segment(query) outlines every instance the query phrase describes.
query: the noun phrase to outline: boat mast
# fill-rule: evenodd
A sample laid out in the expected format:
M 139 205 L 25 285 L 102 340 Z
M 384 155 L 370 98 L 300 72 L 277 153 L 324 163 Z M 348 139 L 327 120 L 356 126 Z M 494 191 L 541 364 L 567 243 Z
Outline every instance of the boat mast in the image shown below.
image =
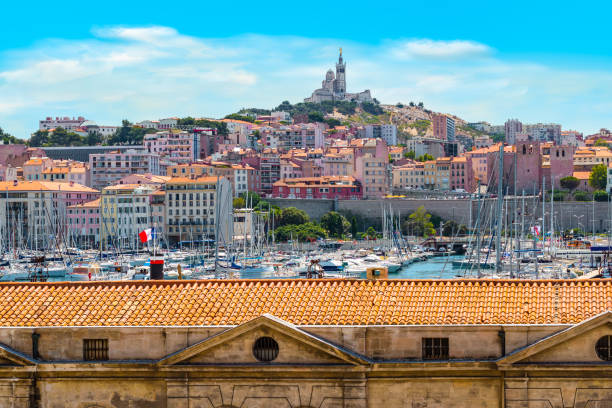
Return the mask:
M 501 242 L 503 207 L 503 166 L 504 144 L 500 142 L 499 157 L 499 163 L 498 186 L 497 213 L 497 223 L 496 246 L 496 273 L 500 274 L 502 269 L 501 260 Z

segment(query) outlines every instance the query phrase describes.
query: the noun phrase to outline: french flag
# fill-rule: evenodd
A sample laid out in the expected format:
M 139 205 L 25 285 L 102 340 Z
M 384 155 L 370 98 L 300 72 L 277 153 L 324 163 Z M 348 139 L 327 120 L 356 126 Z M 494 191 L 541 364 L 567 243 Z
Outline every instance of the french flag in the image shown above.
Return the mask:
M 149 241 L 153 238 L 153 229 L 151 228 L 143 230 L 139 233 L 139 237 L 142 243 L 145 243 Z

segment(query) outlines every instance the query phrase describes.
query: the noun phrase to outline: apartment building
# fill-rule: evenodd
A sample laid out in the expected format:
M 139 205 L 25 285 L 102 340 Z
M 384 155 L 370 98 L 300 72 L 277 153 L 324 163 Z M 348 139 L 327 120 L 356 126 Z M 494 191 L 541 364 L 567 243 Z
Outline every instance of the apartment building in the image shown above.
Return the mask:
M 142 247 L 138 235 L 142 231 L 151 227 L 151 208 L 150 203 L 152 193 L 156 191 L 157 187 L 141 184 L 124 184 L 106 187 L 102 191 L 100 206 L 100 240 L 107 247 L 137 249 Z
M 467 157 L 453 157 L 451 160 L 449 187 L 450 190 L 462 190 L 467 192 L 471 192 L 475 191 L 474 173 L 472 167 L 472 160 Z
M 390 176 L 388 156 L 381 157 L 377 157 L 369 153 L 357 156 L 355 160 L 355 178 L 359 180 L 364 189 L 363 194 L 364 198 L 381 198 L 388 194 L 390 186 Z
M 178 164 L 187 164 L 199 159 L 194 148 L 194 135 L 188 132 L 173 129 L 171 130 L 148 134 L 144 136 L 143 144 L 148 152 L 157 154 L 160 158 L 164 158 Z
M 69 117 L 66 116 L 62 117 L 47 117 L 43 120 L 39 120 L 39 130 L 47 130 L 54 129 L 58 127 L 62 127 L 64 129 L 72 131 L 80 127 L 83 122 L 87 122 L 85 118 L 81 116 L 76 117 Z
M 436 162 L 437 161 L 433 160 L 423 162 L 423 180 L 424 188 L 434 189 L 436 184 Z
M 156 153 L 145 152 L 131 149 L 122 152 L 116 151 L 107 153 L 89 154 L 89 166 L 91 174 L 90 178 L 92 188 L 101 189 L 115 183 L 122 178 L 132 174 L 141 174 L 150 173 L 154 175 L 161 175 L 160 170 L 160 156 Z
M 371 125 L 365 125 L 362 132 L 360 132 L 360 137 L 369 138 L 376 138 L 385 140 L 386 144 L 390 146 L 397 145 L 397 126 L 392 124 L 373 124 Z
M 353 177 L 347 176 L 323 176 L 323 177 L 284 179 L 274 183 L 272 196 L 282 198 L 324 199 L 360 199 L 364 196 L 361 183 Z
M 321 162 L 322 163 L 323 173 L 321 173 L 325 176 L 348 176 L 353 174 L 354 164 L 353 165 L 352 155 L 346 154 L 326 153 L 328 154 L 323 155 Z
M 523 131 L 523 124 L 517 119 L 509 119 L 505 122 L 504 127 L 505 141 L 510 144 L 515 144 L 517 141 L 517 134 L 521 134 Z
M 424 169 L 424 164 L 416 162 L 417 163 L 410 163 L 400 166 L 394 167 L 392 170 L 393 190 L 417 189 L 424 188 L 425 184 Z
M 607 168 L 612 161 L 612 152 L 606 146 L 595 146 L 587 148 L 580 148 L 576 150 L 573 157 L 575 169 L 581 171 L 591 171 L 594 166 L 600 164 L 604 164 Z
M 432 119 L 433 135 L 435 139 L 452 142 L 455 141 L 455 120 L 447 115 L 441 114 L 432 114 Z
M 55 245 L 48 240 L 56 238 L 58 228 L 63 230 L 67 224 L 66 210 L 69 206 L 83 203 L 98 199 L 100 192 L 80 184 L 72 183 L 36 181 L 14 181 L 0 182 L 0 236 L 14 236 L 14 246 L 25 248 L 41 248 L 47 245 Z
M 100 197 L 98 199 L 79 204 L 68 206 L 66 211 L 69 231 L 72 240 L 81 248 L 89 247 L 92 248 L 98 245 L 100 237 Z
M 165 217 L 166 225 L 165 234 L 170 244 L 175 244 L 182 241 L 197 241 L 215 236 L 215 217 L 214 213 L 216 198 L 217 177 L 203 177 L 195 178 L 177 177 L 171 179 L 166 183 L 165 198 Z
M 436 159 L 435 167 L 436 177 L 435 185 L 435 189 L 442 190 L 448 190 L 450 187 L 450 171 L 452 158 L 447 157 Z

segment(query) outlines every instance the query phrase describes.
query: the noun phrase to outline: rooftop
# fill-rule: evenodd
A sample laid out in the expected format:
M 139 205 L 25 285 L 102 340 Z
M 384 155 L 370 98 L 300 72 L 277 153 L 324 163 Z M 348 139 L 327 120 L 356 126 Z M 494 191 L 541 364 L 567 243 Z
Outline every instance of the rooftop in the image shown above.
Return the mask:
M 612 309 L 612 280 L 577 281 L 573 280 L 383 280 L 376 281 L 332 279 L 311 280 L 262 279 L 258 280 L 154 281 L 19 283 L 0 283 L 0 327 L 93 326 L 182 326 L 237 325 L 268 313 L 295 325 L 400 325 L 575 324 Z

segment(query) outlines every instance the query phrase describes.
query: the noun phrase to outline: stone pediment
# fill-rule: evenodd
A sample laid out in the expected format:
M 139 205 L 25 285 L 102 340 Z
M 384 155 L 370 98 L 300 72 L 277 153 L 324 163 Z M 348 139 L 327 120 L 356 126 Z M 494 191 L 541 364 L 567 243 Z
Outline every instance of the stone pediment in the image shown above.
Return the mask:
M 598 340 L 605 336 L 612 336 L 612 312 L 608 311 L 576 325 L 561 331 L 514 352 L 499 360 L 498 364 L 501 368 L 516 365 L 540 364 L 557 365 L 612 365 L 611 361 L 605 361 L 598 357 L 595 347 Z
M 248 322 L 227 330 L 168 356 L 159 361 L 157 365 L 250 365 L 254 364 L 273 365 L 285 364 L 290 365 L 360 365 L 370 363 L 366 358 L 351 352 L 310 334 L 291 324 L 269 315 L 264 315 Z M 269 362 L 262 362 L 255 357 L 253 349 L 256 341 L 262 338 L 272 338 L 278 345 L 278 356 Z
M 5 345 L 0 343 L 0 366 L 28 366 L 35 365 L 37 362 L 29 357 Z

